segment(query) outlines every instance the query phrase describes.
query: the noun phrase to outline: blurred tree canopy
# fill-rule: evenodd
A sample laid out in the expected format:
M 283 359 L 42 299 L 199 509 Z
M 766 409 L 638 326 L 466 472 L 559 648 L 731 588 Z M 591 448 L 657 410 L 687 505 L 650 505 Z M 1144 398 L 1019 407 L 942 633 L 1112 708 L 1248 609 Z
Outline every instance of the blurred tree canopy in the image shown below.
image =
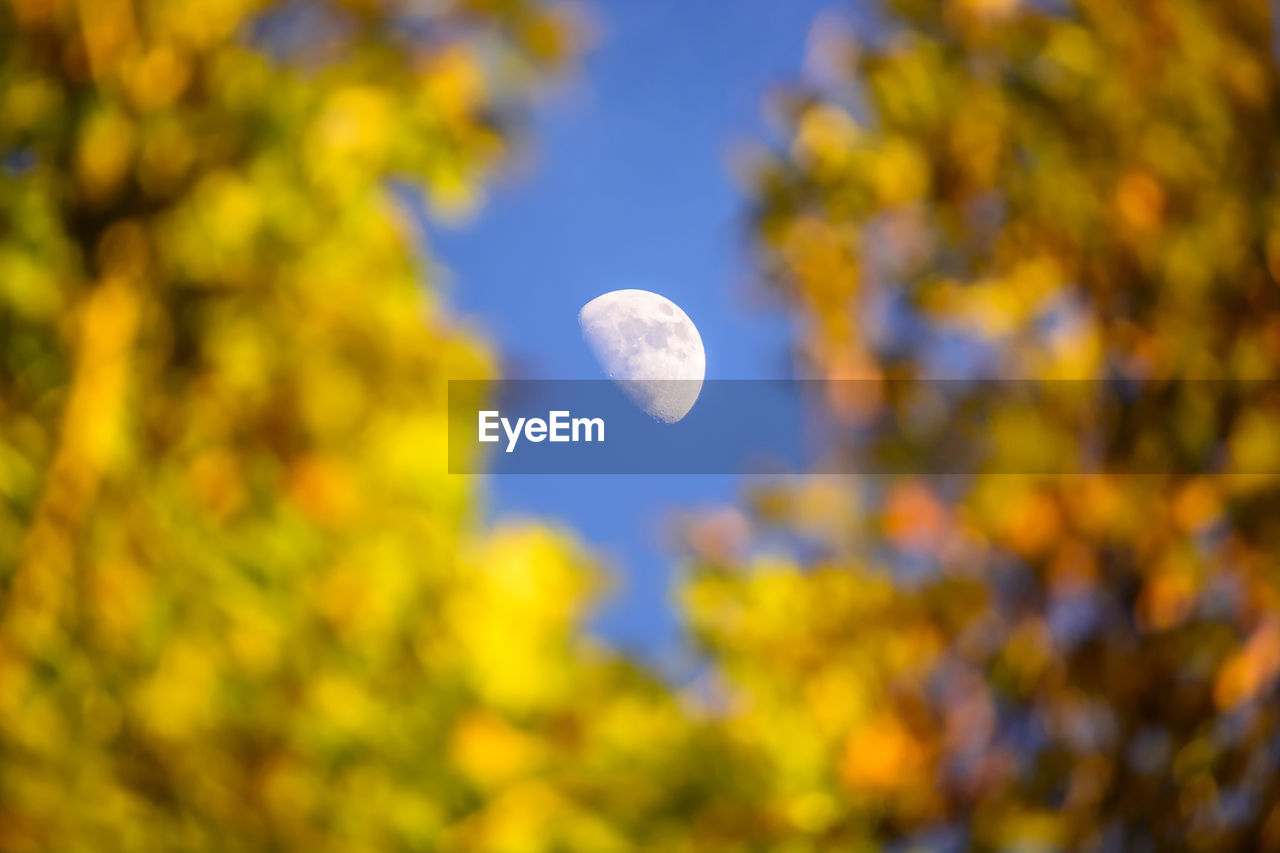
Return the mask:
M 540 80 L 573 58 L 576 25 L 562 10 L 527 0 L 256 2 L 252 0 L 12 0 L 0 16 L 0 850 L 76 851 L 301 849 L 518 851 L 680 849 L 679 824 L 659 819 L 712 782 L 710 760 L 681 787 L 659 785 L 660 765 L 715 751 L 714 733 L 683 726 L 676 700 L 652 678 L 590 644 L 576 625 L 600 578 L 566 534 L 538 527 L 478 531 L 470 479 L 446 475 L 445 378 L 491 374 L 489 355 L 440 313 L 391 183 L 416 186 L 444 216 L 471 205 Z
M 1280 89 L 1270 3 L 1258 0 L 1020 2 L 1016 0 L 890 1 L 880 29 L 860 40 L 830 23 L 813 36 L 817 80 L 781 98 L 782 140 L 752 173 L 761 260 L 777 290 L 802 321 L 806 369 L 844 383 L 828 403 L 881 447 L 893 446 L 889 424 L 916 423 L 926 439 L 947 433 L 901 377 L 983 376 L 1078 380 L 1087 391 L 1035 409 L 1014 404 L 989 382 L 970 386 L 1001 450 L 977 476 L 843 481 L 814 478 L 759 491 L 752 506 L 764 541 L 791 541 L 770 557 L 751 541 L 702 549 L 685 596 L 691 620 L 727 684 L 731 729 L 768 767 L 766 797 L 786 827 L 761 849 L 1280 850 L 1280 491 L 1269 467 L 1280 447 L 1280 401 L 1273 386 L 1203 380 L 1276 379 L 1280 353 Z M 1061 477 L 1015 476 L 1038 446 L 1099 447 L 1108 463 L 1100 472 Z M 1185 380 L 1188 391 L 1121 417 L 1098 379 Z M 1184 459 L 1223 460 L 1212 476 L 1174 476 Z M 1120 476 L 1127 463 L 1163 461 L 1168 475 Z
M 416 186 L 444 216 L 474 205 L 538 81 L 573 57 L 574 29 L 562 12 L 529 0 L 289 2 L 116 0 L 8 0 L 0 27 L 0 850 L 178 850 L 711 851 L 1280 849 L 1280 496 L 1274 476 L 1280 405 L 1265 388 L 1206 383 L 1204 394 L 1117 421 L 1105 396 L 1029 413 L 996 395 L 981 399 L 1014 469 L 1028 442 L 1091 436 L 1113 460 L 1229 451 L 1223 475 L 802 479 L 754 494 L 748 527 L 732 514 L 696 525 L 681 601 L 709 665 L 697 695 L 683 695 L 589 641 L 577 624 L 601 578 L 568 534 L 535 526 L 481 530 L 470 479 L 445 475 L 445 378 L 492 374 L 489 357 L 442 313 L 390 184 Z M 782 143 L 756 171 L 754 221 L 769 278 L 806 326 L 802 349 L 815 374 L 866 380 L 829 404 L 881 443 L 918 401 L 894 396 L 880 378 L 973 373 L 1043 377 L 1273 378 L 1280 348 L 1279 80 L 1265 0 L 895 1 L 865 44 L 815 30 L 824 82 L 785 97 Z

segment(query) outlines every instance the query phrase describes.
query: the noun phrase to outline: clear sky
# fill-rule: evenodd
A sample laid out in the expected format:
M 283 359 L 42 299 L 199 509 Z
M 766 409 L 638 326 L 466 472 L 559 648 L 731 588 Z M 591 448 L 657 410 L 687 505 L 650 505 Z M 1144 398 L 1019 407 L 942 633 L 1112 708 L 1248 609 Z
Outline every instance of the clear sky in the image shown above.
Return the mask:
M 698 326 L 706 348 L 708 378 L 774 378 L 788 375 L 788 324 L 776 311 L 747 299 L 751 274 L 743 218 L 747 207 L 728 170 L 728 155 L 738 143 L 765 140 L 764 94 L 770 87 L 800 78 L 810 25 L 833 0 L 598 0 L 591 8 L 598 39 L 578 80 L 537 114 L 526 164 L 498 184 L 478 218 L 458 230 L 427 224 L 435 257 L 453 272 L 447 296 L 457 312 L 484 331 L 504 355 L 508 375 L 548 379 L 601 377 L 577 327 L 577 311 L 588 300 L 611 289 L 634 287 L 654 290 L 678 302 Z M 607 561 L 618 582 L 595 622 L 598 633 L 624 648 L 657 662 L 671 663 L 679 632 L 668 597 L 673 559 L 665 527 L 673 509 L 702 507 L 734 499 L 741 485 L 730 477 L 606 477 L 492 476 L 485 483 L 491 517 L 533 516 L 562 520 Z

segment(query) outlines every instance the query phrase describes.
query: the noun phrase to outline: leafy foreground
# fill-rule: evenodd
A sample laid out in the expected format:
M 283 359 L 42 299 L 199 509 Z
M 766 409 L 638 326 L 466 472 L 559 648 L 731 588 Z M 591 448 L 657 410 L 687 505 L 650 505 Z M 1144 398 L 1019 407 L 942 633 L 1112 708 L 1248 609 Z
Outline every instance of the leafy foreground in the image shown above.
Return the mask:
M 655 681 L 587 643 L 576 624 L 599 579 L 567 535 L 539 527 L 478 531 L 470 479 L 445 474 L 445 377 L 489 375 L 488 354 L 441 315 L 388 182 L 411 182 L 446 216 L 470 204 L 538 80 L 570 58 L 572 23 L 550 9 L 524 2 L 446 4 L 444 12 L 393 3 L 269 6 L 229 1 L 14 4 L 3 11 L 0 120 L 6 166 L 0 184 L 0 850 L 244 850 L 255 849 L 615 850 L 674 834 L 665 818 L 712 785 L 709 759 L 676 790 L 653 780 L 714 748 Z
M 1275 474 L 1280 420 L 1275 384 L 1229 382 L 1276 378 L 1280 354 L 1280 198 L 1277 194 L 1278 84 L 1270 3 L 1248 0 L 1046 4 L 998 0 L 940 3 L 899 0 L 887 27 L 860 45 L 829 28 L 814 37 L 825 80 L 784 99 L 785 138 L 754 172 L 761 256 L 779 292 L 805 323 L 804 355 L 817 376 L 851 380 L 830 404 L 887 453 L 901 448 L 895 424 L 910 424 L 925 448 L 948 436 L 927 383 L 898 379 L 974 375 L 1074 382 L 1031 408 L 991 383 L 971 385 L 965 403 L 981 412 L 997 450 L 977 476 L 805 482 L 759 494 L 756 514 L 797 539 L 814 559 L 711 565 L 689 592 L 691 614 L 747 711 L 735 722 L 770 760 L 771 802 L 792 804 L 797 828 L 830 843 L 822 850 L 906 840 L 928 849 L 1280 850 L 1280 492 Z M 1126 409 L 1096 379 L 1179 380 L 1178 392 Z M 1095 451 L 1098 473 L 1053 477 L 1023 475 L 1075 448 Z

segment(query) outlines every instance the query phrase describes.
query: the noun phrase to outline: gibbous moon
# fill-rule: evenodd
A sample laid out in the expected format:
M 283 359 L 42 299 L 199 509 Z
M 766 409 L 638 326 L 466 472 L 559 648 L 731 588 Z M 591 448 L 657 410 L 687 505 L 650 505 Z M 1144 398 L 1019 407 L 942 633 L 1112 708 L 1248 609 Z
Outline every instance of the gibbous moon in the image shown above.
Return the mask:
M 607 293 L 590 301 L 580 310 L 579 321 L 586 342 L 605 372 L 620 384 L 631 399 L 655 419 L 668 423 L 679 421 L 690 411 L 699 396 L 705 373 L 705 353 L 698 330 L 685 312 L 667 298 L 645 290 L 625 289 Z

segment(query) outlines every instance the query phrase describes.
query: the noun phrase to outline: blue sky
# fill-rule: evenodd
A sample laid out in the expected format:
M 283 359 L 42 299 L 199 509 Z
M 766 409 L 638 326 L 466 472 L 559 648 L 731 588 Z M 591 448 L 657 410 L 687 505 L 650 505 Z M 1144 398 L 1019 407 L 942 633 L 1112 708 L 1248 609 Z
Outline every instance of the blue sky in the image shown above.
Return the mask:
M 767 139 L 762 100 L 768 88 L 800 77 L 811 22 L 832 0 L 598 0 L 590 9 L 598 38 L 577 80 L 536 114 L 525 163 L 498 183 L 478 217 L 459 229 L 427 224 L 434 256 L 452 272 L 447 296 L 455 311 L 486 334 L 502 352 L 508 374 L 529 378 L 597 378 L 601 375 L 582 339 L 575 319 L 582 304 L 609 290 L 632 287 L 654 290 L 676 301 L 696 323 L 704 340 L 708 378 L 774 378 L 788 375 L 788 323 L 777 311 L 748 298 L 751 275 L 744 224 L 746 201 L 730 177 L 727 155 L 739 144 Z M 626 650 L 660 663 L 677 656 L 679 628 L 668 594 L 674 563 L 666 528 L 673 509 L 706 507 L 737 498 L 741 483 L 729 477 L 491 476 L 484 488 L 491 518 L 534 516 L 567 524 L 606 561 L 616 578 L 615 588 L 594 621 L 595 631 Z

